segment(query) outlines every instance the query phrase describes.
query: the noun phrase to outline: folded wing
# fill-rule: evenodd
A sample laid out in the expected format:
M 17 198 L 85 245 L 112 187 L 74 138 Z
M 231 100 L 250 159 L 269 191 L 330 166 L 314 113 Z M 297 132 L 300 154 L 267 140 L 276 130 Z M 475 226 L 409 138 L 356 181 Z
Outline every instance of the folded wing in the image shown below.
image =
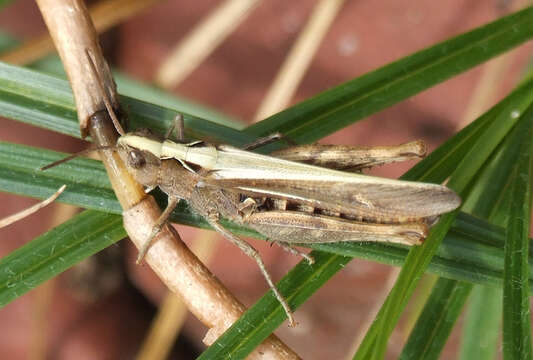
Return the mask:
M 284 198 L 341 213 L 367 217 L 384 221 L 402 221 L 419 218 L 436 216 L 453 210 L 460 205 L 461 200 L 453 191 L 441 185 L 394 180 L 344 172 L 289 161 L 247 152 L 228 146 L 221 146 L 218 150 L 218 158 L 210 173 L 209 182 L 226 188 L 233 188 L 245 193 L 276 198 Z

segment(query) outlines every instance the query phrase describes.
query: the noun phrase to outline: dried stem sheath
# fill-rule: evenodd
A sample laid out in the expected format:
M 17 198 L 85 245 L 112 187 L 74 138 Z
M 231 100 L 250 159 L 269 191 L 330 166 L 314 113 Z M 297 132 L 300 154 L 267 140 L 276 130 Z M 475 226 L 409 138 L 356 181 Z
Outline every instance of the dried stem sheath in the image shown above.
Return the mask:
M 110 96 L 113 107 L 118 108 L 116 91 L 109 69 L 102 56 L 97 40 L 97 36 L 83 1 L 69 0 L 39 0 L 37 1 L 62 60 L 73 90 L 82 134 L 90 134 L 94 142 L 99 146 L 113 145 L 117 136 L 111 121 L 106 121 L 100 117 L 90 117 L 95 113 L 105 109 L 103 97 Z M 147 262 L 169 288 L 180 295 L 191 311 L 210 329 L 204 341 L 209 345 L 220 335 L 241 315 L 245 308 L 208 270 L 187 248 L 173 229 L 167 225 L 161 232 L 145 258 Z M 130 237 L 137 247 L 141 247 L 143 241 L 151 231 L 161 212 L 152 197 L 145 195 L 142 187 L 130 176 L 121 160 L 114 151 L 103 151 L 102 157 L 115 192 L 124 210 L 124 225 Z M 297 355 L 274 336 L 270 336 L 256 350 L 250 358 L 275 359 L 297 359 Z M 97 78 L 91 74 L 91 68 L 86 54 L 87 50 L 92 53 L 107 95 L 103 94 L 96 82 Z

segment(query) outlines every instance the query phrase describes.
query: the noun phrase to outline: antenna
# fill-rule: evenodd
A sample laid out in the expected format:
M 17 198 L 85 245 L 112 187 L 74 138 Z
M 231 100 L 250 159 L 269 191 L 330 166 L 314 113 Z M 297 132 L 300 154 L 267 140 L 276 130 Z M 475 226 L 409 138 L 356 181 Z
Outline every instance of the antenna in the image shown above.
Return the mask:
M 86 149 L 56 161 L 49 164 L 40 168 L 41 171 L 43 171 L 56 166 L 80 156 L 94 151 L 105 150 L 109 150 L 116 149 L 116 145 L 112 145 L 108 146 L 101 146 L 99 147 Z

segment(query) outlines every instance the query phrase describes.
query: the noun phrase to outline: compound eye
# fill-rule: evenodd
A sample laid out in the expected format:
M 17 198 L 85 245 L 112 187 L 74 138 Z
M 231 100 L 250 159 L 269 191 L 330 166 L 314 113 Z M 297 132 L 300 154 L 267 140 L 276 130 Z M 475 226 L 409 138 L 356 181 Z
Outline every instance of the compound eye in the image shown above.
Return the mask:
M 146 163 L 145 157 L 144 156 L 141 151 L 135 149 L 128 152 L 128 162 L 130 166 L 136 169 L 143 168 Z

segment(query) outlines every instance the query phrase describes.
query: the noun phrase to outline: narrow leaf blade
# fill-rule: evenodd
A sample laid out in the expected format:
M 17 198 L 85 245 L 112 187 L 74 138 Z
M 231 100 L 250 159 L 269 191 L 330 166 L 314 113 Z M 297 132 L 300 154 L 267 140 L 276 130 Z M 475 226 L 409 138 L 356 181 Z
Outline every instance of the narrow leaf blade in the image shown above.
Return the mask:
M 495 359 L 496 351 L 498 347 L 498 341 L 502 312 L 502 290 L 486 286 L 475 286 L 471 293 L 467 311 L 463 327 L 463 334 L 460 347 L 459 360 L 468 360 L 472 359 L 489 360 Z
M 120 216 L 93 211 L 85 211 L 61 225 L 33 240 L 0 260 L 0 308 L 14 299 L 37 286 L 41 283 L 59 274 L 78 262 L 116 242 L 126 236 Z
M 528 269 L 529 237 L 531 212 L 532 141 L 531 141 L 533 122 L 533 108 L 523 117 L 528 117 L 530 126 L 527 130 L 522 132 L 521 150 L 514 171 L 515 175 L 514 180 L 509 189 L 510 196 L 505 248 L 505 260 L 503 306 L 503 339 L 504 359 L 531 359 L 532 354 L 531 333 Z
M 265 136 L 277 130 L 296 142 L 313 142 L 356 121 L 405 99 L 485 61 L 496 55 L 522 43 L 533 36 L 533 29 L 530 25 L 533 20 L 533 6 L 421 51 L 327 91 L 275 115 L 250 127 L 245 131 L 256 136 Z
M 408 340 L 399 358 L 400 360 L 417 359 L 439 359 L 440 354 L 452 329 L 473 286 L 472 284 L 441 278 L 435 283 L 430 296 L 410 335 Z

